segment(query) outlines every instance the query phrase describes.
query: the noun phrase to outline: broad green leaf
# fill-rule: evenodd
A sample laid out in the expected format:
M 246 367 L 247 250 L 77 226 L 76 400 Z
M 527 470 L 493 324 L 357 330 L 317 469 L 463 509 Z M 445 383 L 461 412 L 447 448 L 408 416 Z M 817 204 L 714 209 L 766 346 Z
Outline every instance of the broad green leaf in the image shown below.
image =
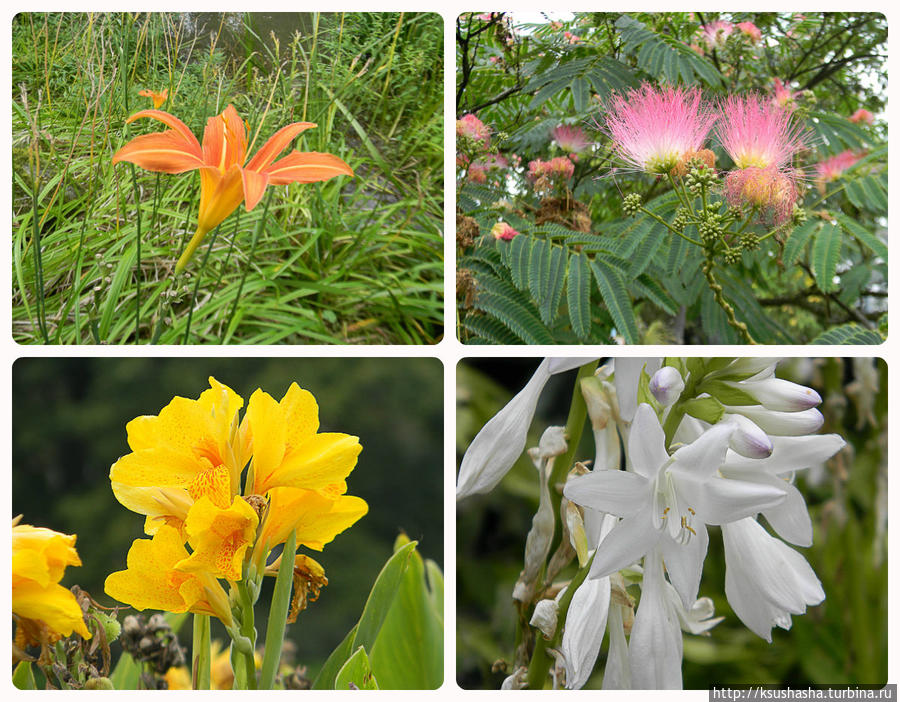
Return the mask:
M 819 289 L 825 292 L 830 292 L 838 288 L 834 279 L 842 242 L 842 230 L 837 226 L 826 222 L 817 234 L 813 243 L 811 260 L 813 272 Z
M 335 677 L 334 690 L 341 690 L 355 689 L 360 690 L 378 690 L 379 686 L 370 666 L 370 661 L 363 646 L 359 646 L 347 660 Z
M 109 677 L 115 689 L 120 690 L 137 690 L 140 686 L 140 679 L 142 671 L 142 666 L 133 659 L 130 654 L 123 652 L 117 662 L 112 672 Z
M 581 339 L 585 340 L 589 337 L 591 330 L 591 321 L 590 298 L 591 284 L 590 271 L 587 257 L 584 253 L 580 252 L 572 255 L 569 259 L 567 298 L 570 319 L 574 333 Z
M 426 578 L 425 564 L 418 552 L 413 552 L 409 566 L 399 586 L 396 597 L 370 655 L 371 667 L 382 689 L 437 689 L 443 683 L 443 630 L 442 617 L 438 616 Z M 401 535 L 398 541 L 407 538 Z
M 15 668 L 13 672 L 12 679 L 13 684 L 17 689 L 24 690 L 32 690 L 37 689 L 33 672 L 30 661 L 21 661 Z
M 327 659 L 313 685 L 313 689 L 333 689 L 336 676 L 353 651 L 360 645 L 371 650 L 395 597 L 417 542 L 413 541 L 396 551 L 388 560 L 377 577 L 365 605 L 359 621 Z
M 633 344 L 639 343 L 639 335 L 633 310 L 631 306 L 631 301 L 619 272 L 603 259 L 597 258 L 592 262 L 591 266 L 602 298 L 612 318 L 617 330 L 624 338 L 626 343 Z

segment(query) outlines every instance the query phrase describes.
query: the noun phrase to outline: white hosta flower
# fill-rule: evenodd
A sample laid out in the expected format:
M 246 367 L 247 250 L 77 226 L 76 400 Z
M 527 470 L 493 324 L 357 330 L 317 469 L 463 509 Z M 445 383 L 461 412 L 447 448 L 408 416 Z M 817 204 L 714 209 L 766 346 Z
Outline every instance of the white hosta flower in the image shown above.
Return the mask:
M 539 446 L 534 449 L 530 449 L 529 452 L 533 460 L 537 457 L 541 459 L 546 459 L 562 455 L 568 450 L 568 447 L 565 434 L 565 427 L 561 426 L 549 426 L 543 433 L 539 441 Z
M 644 370 L 651 376 L 661 367 L 663 358 L 614 358 L 615 383 L 620 415 L 625 422 L 631 422 L 637 409 L 637 393 L 640 374 Z
M 682 666 L 683 640 L 679 619 L 671 600 L 667 595 L 661 555 L 655 550 L 644 559 L 644 569 L 640 600 L 631 633 L 629 647 L 631 682 L 634 689 L 682 689 Z
M 664 432 L 653 409 L 642 403 L 636 411 L 629 438 L 630 471 L 599 471 L 570 479 L 564 487 L 564 495 L 574 503 L 623 518 L 600 544 L 592 564 L 591 577 L 603 577 L 634 563 L 658 546 L 662 553 L 669 576 L 686 606 L 692 605 L 696 598 L 702 566 L 708 544 L 707 525 L 717 525 L 755 514 L 784 500 L 786 492 L 779 487 L 719 477 L 718 470 L 724 460 L 735 424 L 724 422 L 714 425 L 693 442 L 680 448 L 670 457 L 667 451 Z
M 818 393 L 812 389 L 789 381 L 773 377 L 768 377 L 761 380 L 750 380 L 738 382 L 725 381 L 726 385 L 747 393 L 756 399 L 758 403 L 767 409 L 788 412 L 795 412 L 812 408 L 818 406 L 822 400 Z
M 749 419 L 770 436 L 799 436 L 813 433 L 819 430 L 824 422 L 824 417 L 818 410 L 813 408 L 800 411 L 787 412 L 768 409 L 760 405 L 751 406 L 725 406 L 726 415 L 741 415 Z
M 714 602 L 708 597 L 698 598 L 690 608 L 685 608 L 675 588 L 667 583 L 666 591 L 672 606 L 678 618 L 682 630 L 692 634 L 704 634 L 719 623 L 724 620 L 724 616 L 714 617 Z
M 602 684 L 602 689 L 632 689 L 631 668 L 627 642 L 625 636 L 624 614 L 626 610 L 624 606 L 613 602 L 610 607 L 608 616 L 609 646 Z
M 462 459 L 457 482 L 457 500 L 473 494 L 488 492 L 496 486 L 524 451 L 528 432 L 542 390 L 552 375 L 576 368 L 593 360 L 577 358 L 549 358 L 543 360 L 525 387 L 503 408 L 489 420 L 473 440 Z
M 758 357 L 743 357 L 733 359 L 728 365 L 721 369 L 709 373 L 709 378 L 725 378 L 739 376 L 755 380 L 761 380 L 773 376 L 777 365 L 781 360 L 780 358 Z
M 843 448 L 846 442 L 837 434 L 788 437 L 772 437 L 773 451 L 767 459 L 749 459 L 729 451 L 719 473 L 728 478 L 765 484 L 785 490 L 785 500 L 779 504 L 765 509 L 761 512 L 780 536 L 790 542 L 802 546 L 810 546 L 812 542 L 812 525 L 804 499 L 799 490 L 782 476 L 791 476 L 795 471 L 805 469 L 823 463 Z
M 505 678 L 501 685 L 501 690 L 514 690 L 525 689 L 527 686 L 527 676 L 528 670 L 526 666 L 519 666 L 512 674 Z
M 673 404 L 680 396 L 685 387 L 684 381 L 679 371 L 675 368 L 671 366 L 664 366 L 653 374 L 649 382 L 649 390 L 654 397 L 663 407 L 667 407 Z
M 825 594 L 812 568 L 802 555 L 768 533 L 755 519 L 749 518 L 723 525 L 722 529 L 726 561 L 725 592 L 730 605 L 742 622 L 757 635 L 771 643 L 771 628 L 777 626 L 787 630 L 791 627 L 791 615 L 806 613 L 806 606 L 820 604 L 825 598 Z

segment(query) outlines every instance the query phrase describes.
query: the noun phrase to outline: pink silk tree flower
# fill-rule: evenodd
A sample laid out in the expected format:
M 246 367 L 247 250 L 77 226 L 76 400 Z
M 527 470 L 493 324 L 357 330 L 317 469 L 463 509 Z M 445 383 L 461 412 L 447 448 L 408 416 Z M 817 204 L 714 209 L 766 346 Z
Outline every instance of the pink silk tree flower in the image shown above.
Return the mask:
M 498 222 L 491 228 L 491 233 L 495 239 L 499 240 L 508 241 L 512 240 L 516 236 L 521 234 L 506 222 Z
M 729 96 L 720 103 L 721 117 L 716 128 L 716 136 L 739 170 L 750 167 L 765 169 L 772 167 L 779 169 L 790 166 L 795 155 L 806 147 L 806 136 L 802 127 L 793 122 L 791 113 L 762 100 L 760 96 L 751 94 L 744 96 Z
M 752 166 L 732 171 L 725 176 L 725 190 L 726 200 L 731 206 L 738 207 L 747 205 L 757 210 L 761 220 L 779 226 L 788 221 L 793 215 L 794 206 L 799 199 L 796 173 L 791 170 L 783 170 L 772 166 L 763 168 Z
M 746 36 L 747 36 L 754 45 L 760 42 L 762 38 L 761 30 L 754 24 L 751 22 L 748 21 L 737 23 L 736 27 Z
M 774 103 L 782 108 L 788 108 L 792 106 L 793 102 L 793 93 L 790 88 L 783 83 L 779 78 L 773 76 L 774 90 Z
M 616 152 L 623 161 L 647 173 L 662 175 L 670 173 L 687 153 L 700 151 L 716 119 L 709 106 L 704 102 L 699 89 L 667 86 L 655 87 L 647 82 L 638 89 L 628 91 L 626 95 L 615 95 L 607 105 L 605 120 L 607 131 L 613 140 Z
M 477 142 L 481 142 L 485 148 L 489 145 L 490 137 L 490 131 L 486 125 L 473 114 L 466 114 L 456 122 L 456 129 L 457 137 L 465 137 Z
M 706 25 L 701 25 L 699 29 L 701 37 L 710 49 L 721 48 L 725 43 L 727 39 L 734 31 L 734 25 L 728 21 L 717 20 Z
M 870 126 L 874 121 L 874 115 L 866 109 L 860 108 L 849 117 L 849 121 L 856 123 L 864 123 Z
M 825 159 L 815 165 L 816 177 L 816 184 L 819 191 L 823 196 L 825 193 L 825 185 L 838 179 L 843 173 L 854 165 L 867 154 L 865 151 L 857 152 L 850 150 L 845 151 Z
M 577 154 L 582 152 L 587 149 L 590 143 L 581 127 L 561 124 L 551 131 L 551 136 L 556 143 L 565 151 Z

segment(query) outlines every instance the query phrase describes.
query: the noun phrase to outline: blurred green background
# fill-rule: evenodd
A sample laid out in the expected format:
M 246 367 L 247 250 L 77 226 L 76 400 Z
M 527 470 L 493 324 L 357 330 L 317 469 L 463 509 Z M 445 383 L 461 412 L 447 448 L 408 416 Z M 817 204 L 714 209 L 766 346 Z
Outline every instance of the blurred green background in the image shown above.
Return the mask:
M 887 369 L 885 362 L 871 359 L 789 359 L 779 366 L 777 375 L 815 388 L 822 395 L 825 423 L 820 433 L 839 433 L 849 445 L 823 467 L 797 472 L 797 482 L 807 501 L 815 530 L 813 547 L 800 550 L 816 571 L 826 593 L 826 601 L 793 618 L 792 630 L 772 629 L 772 645 L 750 632 L 731 611 L 724 594 L 725 563 L 719 528 L 710 526 L 710 546 L 699 594 L 713 598 L 717 616 L 726 616 L 706 637 L 684 634 L 684 688 L 703 689 L 713 685 L 762 684 L 802 687 L 812 684 L 884 684 L 887 680 Z M 535 468 L 525 455 L 491 493 L 466 498 L 457 505 L 457 682 L 465 689 L 498 688 L 508 673 L 496 661 L 512 662 L 516 619 L 511 593 L 522 566 L 525 539 L 539 501 Z M 457 464 L 477 431 L 528 381 L 541 359 L 467 359 L 457 366 Z M 540 400 L 527 445 L 534 447 L 546 426 L 565 424 L 576 371 L 551 377 Z M 605 638 L 595 673 L 585 688 L 599 688 L 608 642 Z M 590 431 L 585 430 L 577 455 L 585 460 L 595 455 Z M 863 385 L 860 371 L 875 364 L 876 372 Z M 565 580 L 575 574 L 571 565 L 558 579 Z
M 330 584 L 287 631 L 297 648 L 296 659 L 313 677 L 327 656 L 359 618 L 368 593 L 401 530 L 417 541 L 422 555 L 443 565 L 443 446 L 442 365 L 437 359 L 305 358 L 134 358 L 21 358 L 13 366 L 13 444 L 12 499 L 13 515 L 24 514 L 24 522 L 78 535 L 77 547 L 84 566 L 67 570 L 63 585 L 81 585 L 103 606 L 116 604 L 103 591 L 103 582 L 111 571 L 123 569 L 131 541 L 142 536 L 143 517 L 125 509 L 114 499 L 108 479 L 109 467 L 128 451 L 125 424 L 141 414 L 156 414 L 177 395 L 195 399 L 206 387 L 209 374 L 231 387 L 246 400 L 258 386 L 279 400 L 292 381 L 313 393 L 319 403 L 320 429 L 358 435 L 363 448 L 358 465 L 348 479 L 349 493 L 367 500 L 370 513 L 318 553 L 302 549 L 323 564 Z M 257 612 L 267 611 L 274 578 L 267 578 Z M 265 616 L 256 616 L 260 642 L 264 640 Z M 189 626 L 181 632 L 182 643 L 189 643 Z

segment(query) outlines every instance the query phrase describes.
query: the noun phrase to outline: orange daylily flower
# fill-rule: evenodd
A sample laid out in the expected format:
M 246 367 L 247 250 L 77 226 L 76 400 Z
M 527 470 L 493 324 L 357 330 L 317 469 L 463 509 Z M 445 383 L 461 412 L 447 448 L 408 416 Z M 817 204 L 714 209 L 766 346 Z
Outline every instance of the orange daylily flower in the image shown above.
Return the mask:
M 136 137 L 116 152 L 112 162 L 129 161 L 147 170 L 174 174 L 199 169 L 201 181 L 200 204 L 197 229 L 175 267 L 176 274 L 182 270 L 206 234 L 217 226 L 243 202 L 249 212 L 260 202 L 267 186 L 324 181 L 338 175 L 354 175 L 352 170 L 342 159 L 327 153 L 294 151 L 279 160 L 275 160 L 294 138 L 307 129 L 317 127 L 313 122 L 295 122 L 280 129 L 247 161 L 247 137 L 244 122 L 230 104 L 222 113 L 208 120 L 201 144 L 183 122 L 171 114 L 155 109 L 142 110 L 129 117 L 126 124 L 141 118 L 157 119 L 170 128 L 165 131 Z
M 164 89 L 160 92 L 155 91 L 148 89 L 142 89 L 138 94 L 142 97 L 148 97 L 152 99 L 154 109 L 158 109 L 166 100 L 168 96 L 168 89 Z

